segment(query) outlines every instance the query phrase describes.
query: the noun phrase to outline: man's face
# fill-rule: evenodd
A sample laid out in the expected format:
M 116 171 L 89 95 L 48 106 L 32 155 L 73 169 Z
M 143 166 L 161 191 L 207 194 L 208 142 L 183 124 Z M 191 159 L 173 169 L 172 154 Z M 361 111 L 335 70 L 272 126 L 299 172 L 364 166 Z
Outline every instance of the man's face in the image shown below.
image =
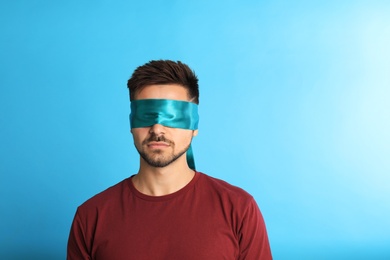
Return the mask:
M 198 131 L 166 127 L 160 124 L 156 124 L 150 127 L 136 128 L 131 129 L 133 136 L 135 146 L 143 161 L 154 167 L 165 167 L 178 159 L 181 160 L 185 160 L 185 154 L 191 143 L 193 136 L 196 136 Z M 136 100 L 147 99 L 169 99 L 174 100 L 189 101 L 187 91 L 183 86 L 174 84 L 169 84 L 167 85 L 154 85 L 146 86 L 137 93 L 135 97 Z

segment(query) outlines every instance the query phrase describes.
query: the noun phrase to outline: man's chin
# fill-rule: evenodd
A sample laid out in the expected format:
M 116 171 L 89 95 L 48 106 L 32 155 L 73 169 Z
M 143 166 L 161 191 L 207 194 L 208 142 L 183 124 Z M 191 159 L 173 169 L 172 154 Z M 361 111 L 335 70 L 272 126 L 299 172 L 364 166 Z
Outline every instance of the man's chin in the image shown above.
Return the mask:
M 147 155 L 145 154 L 141 154 L 141 156 L 145 162 L 149 165 L 153 167 L 161 168 L 169 165 L 173 160 L 168 160 L 162 156 L 155 152 L 154 152 L 152 156 Z

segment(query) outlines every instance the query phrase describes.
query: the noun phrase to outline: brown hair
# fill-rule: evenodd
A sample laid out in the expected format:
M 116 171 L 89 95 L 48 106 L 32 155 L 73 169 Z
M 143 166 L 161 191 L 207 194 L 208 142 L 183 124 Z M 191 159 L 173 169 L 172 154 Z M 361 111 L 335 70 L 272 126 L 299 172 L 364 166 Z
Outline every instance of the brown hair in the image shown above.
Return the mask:
M 179 61 L 175 62 L 170 60 L 152 60 L 136 69 L 127 83 L 129 90 L 130 100 L 134 100 L 136 93 L 144 87 L 149 85 L 160 84 L 177 84 L 182 86 L 186 88 L 188 92 L 189 97 L 191 101 L 197 104 L 199 103 L 199 94 L 198 79 L 194 71 L 189 68 L 189 66 Z

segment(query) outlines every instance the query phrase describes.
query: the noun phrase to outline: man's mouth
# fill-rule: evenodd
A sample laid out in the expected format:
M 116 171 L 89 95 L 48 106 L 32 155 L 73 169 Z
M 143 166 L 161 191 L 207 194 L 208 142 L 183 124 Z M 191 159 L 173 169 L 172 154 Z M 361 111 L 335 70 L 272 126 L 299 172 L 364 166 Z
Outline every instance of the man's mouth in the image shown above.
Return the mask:
M 148 142 L 147 145 L 149 148 L 159 149 L 169 147 L 170 145 L 169 143 L 158 141 L 151 141 L 153 142 Z

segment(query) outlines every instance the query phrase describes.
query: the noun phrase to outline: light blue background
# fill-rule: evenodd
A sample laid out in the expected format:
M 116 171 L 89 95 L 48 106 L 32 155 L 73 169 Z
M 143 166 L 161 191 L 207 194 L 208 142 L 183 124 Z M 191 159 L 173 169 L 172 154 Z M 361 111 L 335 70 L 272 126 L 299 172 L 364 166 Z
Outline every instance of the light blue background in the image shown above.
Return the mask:
M 136 172 L 138 168 L 138 155 L 133 147 L 128 121 L 129 105 L 126 81 L 136 67 L 152 59 L 173 59 L 188 63 L 198 74 L 201 88 L 200 107 L 200 133 L 193 143 L 196 163 L 199 170 L 244 188 L 256 198 L 266 221 L 274 259 L 390 259 L 390 1 L 161 1 L 86 1 L 2 0 L 0 7 L 0 124 L 0 180 L 0 259 L 64 259 L 69 228 L 77 206 L 93 195 Z

